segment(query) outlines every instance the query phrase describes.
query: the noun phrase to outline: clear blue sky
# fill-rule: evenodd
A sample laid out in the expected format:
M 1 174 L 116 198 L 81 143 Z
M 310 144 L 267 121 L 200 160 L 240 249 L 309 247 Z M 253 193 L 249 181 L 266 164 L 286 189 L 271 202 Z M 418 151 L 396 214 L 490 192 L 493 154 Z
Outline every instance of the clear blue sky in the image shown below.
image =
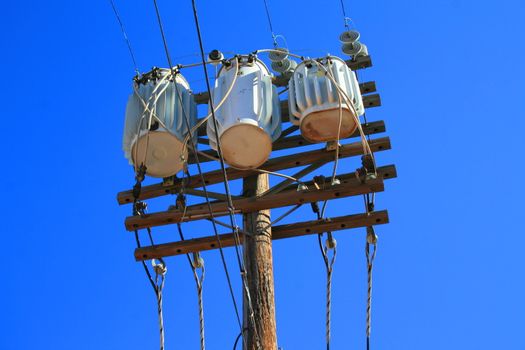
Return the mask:
M 347 7 L 372 55 L 375 66 L 362 73 L 362 80 L 376 80 L 384 106 L 369 112 L 369 120 L 385 120 L 394 149 L 378 156 L 380 164 L 396 163 L 400 178 L 387 182 L 387 191 L 379 195 L 377 208 L 390 210 L 391 223 L 377 228 L 380 240 L 375 272 L 373 316 L 373 348 L 382 350 L 451 349 L 525 349 L 525 287 L 522 256 L 525 239 L 521 217 L 523 209 L 524 91 L 524 2 L 455 0 L 429 1 L 346 1 Z M 4 2 L 0 30 L 1 64 L 5 77 L 1 94 L 3 125 L 0 147 L 3 151 L 2 252 L 0 300 L 0 350 L 47 349 L 157 349 L 158 340 L 154 296 L 140 265 L 133 260 L 134 239 L 122 223 L 130 208 L 117 206 L 115 194 L 133 185 L 133 174 L 121 151 L 123 115 L 134 69 L 108 1 Z M 284 350 L 324 348 L 324 269 L 314 236 L 274 244 L 278 338 Z M 364 349 L 366 277 L 363 230 L 337 232 L 339 248 L 334 278 L 333 349 Z M 340 54 L 338 37 L 343 28 L 338 1 L 269 1 L 276 33 L 285 35 L 290 48 L 308 55 Z M 262 1 L 231 3 L 201 0 L 199 5 L 205 48 L 243 53 L 272 45 Z M 198 327 L 195 286 L 185 258 L 170 258 L 165 293 L 166 349 L 198 349 Z M 238 330 L 217 252 L 203 254 L 208 270 L 204 291 L 208 349 L 231 349 Z M 167 65 L 151 1 L 116 1 L 142 70 Z M 159 1 L 171 52 L 176 62 L 196 62 L 198 49 L 189 1 Z M 329 216 L 359 211 L 358 201 L 349 200 L 330 207 Z M 187 236 L 211 235 L 209 224 L 185 224 Z M 197 69 L 187 74 L 194 90 L 203 91 L 202 72 Z M 241 289 L 232 249 L 226 251 L 235 285 Z M 156 231 L 159 242 L 176 239 L 173 228 Z M 172 198 L 150 204 L 153 210 L 163 209 Z M 348 160 L 341 171 L 355 170 L 356 163 Z M 311 217 L 307 210 L 290 219 Z

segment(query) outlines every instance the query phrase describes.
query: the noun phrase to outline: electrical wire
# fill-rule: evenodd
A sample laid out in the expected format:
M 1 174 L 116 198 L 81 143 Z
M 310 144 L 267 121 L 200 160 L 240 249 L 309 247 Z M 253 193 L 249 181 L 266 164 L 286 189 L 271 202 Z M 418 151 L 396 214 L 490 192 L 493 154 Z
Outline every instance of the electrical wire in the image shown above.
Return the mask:
M 160 264 L 156 264 L 152 259 L 153 268 L 155 272 L 155 279 L 154 279 L 145 262 L 146 261 L 141 261 L 149 281 L 155 293 L 157 300 L 157 307 L 159 324 L 160 350 L 164 350 L 164 322 L 163 320 L 162 293 L 164 286 L 167 269 L 166 265 L 163 259 L 159 259 Z M 144 216 L 146 207 L 144 203 L 138 201 L 141 189 L 141 183 L 143 179 L 143 174 L 137 173 L 137 181 L 134 187 L 134 201 L 132 211 L 132 215 L 137 215 Z M 140 248 L 141 246 L 138 230 L 134 230 L 135 237 L 137 248 Z M 150 228 L 146 228 L 151 245 L 154 245 L 154 243 Z M 142 166 L 139 171 L 146 170 Z M 158 281 L 159 275 L 161 276 L 161 282 Z
M 275 47 L 277 47 L 277 37 L 274 32 L 272 21 L 267 0 L 263 0 L 265 8 L 267 18 L 274 46 Z
M 236 316 L 240 328 L 242 331 L 242 324 L 231 280 L 227 266 L 223 248 L 219 235 L 217 226 L 213 222 L 212 224 L 217 241 L 221 258 L 227 281 Z M 165 36 L 159 9 L 156 0 L 153 0 L 157 16 L 157 18 L 162 37 L 167 59 L 171 69 L 173 68 Z M 199 159 L 196 153 L 195 154 L 196 164 L 200 175 L 208 208 L 211 218 L 214 218 L 213 212 L 204 179 Z M 186 125 L 188 132 L 191 132 L 191 129 L 188 116 L 184 108 L 182 108 Z M 182 106 L 182 99 L 178 91 L 177 84 L 175 84 L 177 95 Z M 209 85 L 208 76 L 206 72 L 206 80 Z M 195 145 L 191 148 L 196 149 Z
M 252 169 L 250 169 L 250 171 L 277 176 L 277 177 L 281 177 L 295 182 L 301 185 L 305 185 L 304 182 L 297 178 L 292 176 L 287 175 L 282 173 L 274 172 L 262 169 L 256 168 Z M 219 162 L 221 158 L 214 157 L 214 156 L 201 151 L 195 151 L 200 155 L 208 159 Z M 239 170 L 243 170 L 245 169 L 241 169 Z M 236 167 L 231 167 L 234 168 Z
M 344 25 L 347 30 L 349 30 L 349 25 L 348 23 L 350 19 L 351 18 L 347 17 L 346 12 L 344 1 L 345 0 L 340 0 L 342 12 L 343 15 Z
M 205 335 L 204 320 L 203 297 L 203 283 L 205 275 L 205 271 L 204 262 L 201 257 L 199 253 L 195 254 L 193 261 L 189 254 L 186 254 L 186 256 L 194 277 L 197 289 L 198 298 L 199 314 L 200 338 L 200 349 L 205 350 Z M 185 240 L 181 224 L 177 223 L 178 232 L 180 237 L 181 241 Z M 198 275 L 197 269 L 201 269 L 201 276 Z
M 374 260 L 376 255 L 377 249 L 377 237 L 374 232 L 373 228 L 367 228 L 367 239 L 365 249 L 367 264 L 367 281 L 368 285 L 367 292 L 366 324 L 366 338 L 367 350 L 370 350 L 371 322 L 372 293 L 372 276 Z
M 326 307 L 325 330 L 326 349 L 330 350 L 331 336 L 331 306 L 332 302 L 331 300 L 332 278 L 337 252 L 336 242 L 329 230 L 327 233 L 328 237 L 324 246 L 323 247 L 322 240 L 323 233 L 318 234 L 318 242 L 326 270 L 327 277 L 326 288 Z M 323 220 L 317 202 L 312 203 L 312 204 L 312 209 L 317 215 L 318 220 Z M 333 253 L 331 259 L 328 256 L 328 251 L 333 249 Z
M 123 35 L 125 40 L 132 60 L 134 67 L 135 73 L 136 71 L 137 76 L 141 74 L 140 73 L 131 44 L 129 39 L 122 21 L 118 12 L 115 4 L 113 0 L 109 0 L 117 20 L 120 26 Z
M 236 63 L 235 65 L 236 69 L 233 80 L 224 96 L 215 108 L 216 112 L 224 103 L 229 96 L 237 80 L 237 76 L 239 69 L 239 63 L 236 59 Z M 202 119 L 192 128 L 190 133 L 185 138 L 183 143 L 182 152 L 184 152 L 184 151 L 187 146 L 188 141 L 191 134 L 195 132 L 206 122 L 207 122 L 212 115 L 212 113 L 209 113 L 206 117 Z M 212 96 L 210 95 L 209 95 L 211 100 Z
M 239 340 L 243 335 L 243 333 L 244 329 L 242 332 L 240 332 L 238 336 L 237 336 L 233 346 L 233 350 L 236 350 L 237 349 L 237 345 Z
M 249 309 L 250 319 L 254 328 L 254 332 L 256 336 L 256 344 L 259 349 L 260 345 L 260 340 L 258 336 L 257 326 L 254 317 L 250 294 L 246 279 L 246 271 L 244 267 L 243 260 L 241 260 L 239 253 L 240 240 L 234 213 L 235 211 L 229 187 L 221 145 L 218 129 L 218 122 L 215 115 L 213 100 L 210 98 L 210 109 L 211 109 L 213 125 L 216 138 L 217 147 L 217 151 L 220 159 L 220 163 L 223 176 L 225 189 L 228 200 L 228 204 L 230 212 L 230 219 L 231 223 L 234 228 L 235 249 L 239 265 L 241 268 L 241 276 Z M 195 23 L 199 44 L 202 63 L 206 62 L 203 43 L 195 0 L 192 0 L 192 5 Z M 208 77 L 207 65 L 203 64 L 203 68 L 206 79 L 206 85 L 208 93 L 211 97 L 211 89 Z

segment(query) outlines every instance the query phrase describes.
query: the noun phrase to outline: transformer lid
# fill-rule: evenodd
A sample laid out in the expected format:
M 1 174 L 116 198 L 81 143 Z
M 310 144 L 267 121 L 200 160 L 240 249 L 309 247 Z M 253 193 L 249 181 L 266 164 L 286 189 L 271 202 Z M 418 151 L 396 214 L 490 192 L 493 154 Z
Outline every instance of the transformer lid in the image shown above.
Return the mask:
M 223 132 L 220 138 L 222 151 L 225 162 L 231 166 L 238 169 L 245 170 L 257 168 L 265 162 L 269 157 L 272 150 L 272 141 L 268 134 L 261 128 L 255 125 L 244 123 L 240 123 L 234 125 Z
M 309 141 L 314 142 L 324 142 L 337 140 L 338 136 L 337 130 L 338 132 L 341 117 L 341 124 L 339 132 L 339 139 L 347 138 L 354 133 L 357 128 L 356 122 L 352 112 L 343 106 L 341 115 L 339 108 L 332 109 L 313 112 L 307 115 L 301 119 L 300 126 L 302 136 Z
M 187 148 L 182 155 L 183 144 L 178 138 L 165 131 L 152 131 L 139 137 L 138 141 L 134 142 L 131 149 L 131 155 L 133 164 L 137 165 L 144 162 L 147 170 L 146 173 L 150 176 L 160 178 L 171 176 L 183 169 L 184 165 L 181 156 L 187 159 Z

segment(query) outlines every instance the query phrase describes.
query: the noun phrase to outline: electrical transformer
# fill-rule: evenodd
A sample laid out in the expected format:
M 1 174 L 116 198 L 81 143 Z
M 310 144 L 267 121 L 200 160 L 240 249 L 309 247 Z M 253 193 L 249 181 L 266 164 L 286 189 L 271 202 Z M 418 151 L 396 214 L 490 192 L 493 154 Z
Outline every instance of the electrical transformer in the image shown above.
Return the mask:
M 183 76 L 177 73 L 175 83 L 170 70 L 156 68 L 134 80 L 134 93 L 130 95 L 127 103 L 123 141 L 123 147 L 126 157 L 136 169 L 142 164 L 146 166 L 146 174 L 155 177 L 167 177 L 175 174 L 184 168 L 187 158 L 187 148 L 184 142 L 188 134 L 188 122 L 190 129 L 197 123 L 197 110 L 193 95 L 188 83 Z
M 242 56 L 239 60 L 227 66 L 223 65 L 218 74 L 212 94 L 212 101 L 214 106 L 218 106 L 220 102 L 224 100 L 222 106 L 215 111 L 218 128 L 218 134 L 224 159 L 230 166 L 240 169 L 251 169 L 259 167 L 268 159 L 272 150 L 272 144 L 281 134 L 281 119 L 280 106 L 276 88 L 272 85 L 271 74 L 265 64 L 254 56 Z M 207 123 L 207 133 L 212 149 L 217 150 L 217 139 L 212 118 Z M 226 95 L 231 88 L 230 95 Z M 234 78 L 237 71 L 237 79 Z
M 326 142 L 348 137 L 357 129 L 356 119 L 364 113 L 364 108 L 358 82 L 355 73 L 351 71 L 343 61 L 332 57 L 327 57 L 320 62 L 308 60 L 301 62 L 296 68 L 292 77 L 289 82 L 289 106 L 290 120 L 293 124 L 298 125 L 304 138 L 312 142 Z

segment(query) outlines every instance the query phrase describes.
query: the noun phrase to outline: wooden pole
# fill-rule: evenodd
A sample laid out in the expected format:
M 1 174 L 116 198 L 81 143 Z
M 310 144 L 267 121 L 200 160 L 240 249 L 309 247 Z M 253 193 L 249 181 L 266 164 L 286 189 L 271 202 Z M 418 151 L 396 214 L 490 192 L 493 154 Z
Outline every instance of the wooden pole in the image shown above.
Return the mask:
M 246 235 L 244 243 L 244 251 L 245 267 L 247 275 L 247 286 L 251 300 L 251 309 L 247 299 L 246 291 L 243 287 L 244 295 L 243 302 L 245 336 L 246 340 L 244 350 L 257 350 L 257 341 L 260 345 L 260 350 L 277 350 L 277 344 L 275 310 L 273 268 L 270 210 L 261 210 L 253 213 L 243 214 L 244 231 L 251 232 L 253 236 Z M 248 176 L 243 181 L 244 196 L 257 196 L 269 190 L 269 178 L 267 174 Z M 253 312 L 255 327 L 250 319 L 250 312 Z

